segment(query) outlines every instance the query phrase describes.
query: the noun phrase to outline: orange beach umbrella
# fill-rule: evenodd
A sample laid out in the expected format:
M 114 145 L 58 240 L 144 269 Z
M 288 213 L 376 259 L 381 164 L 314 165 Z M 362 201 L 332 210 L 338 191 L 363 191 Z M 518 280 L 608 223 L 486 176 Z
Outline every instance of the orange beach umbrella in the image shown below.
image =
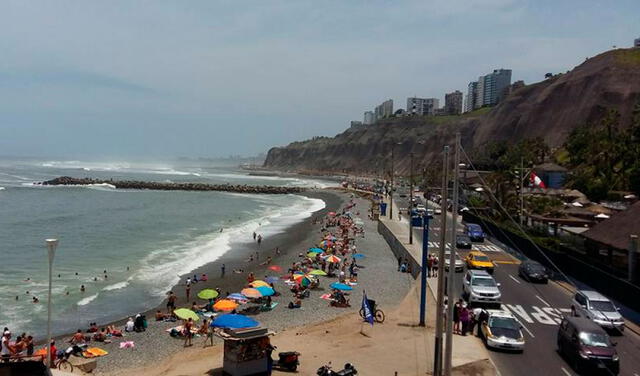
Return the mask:
M 239 306 L 238 305 L 235 301 L 227 299 L 221 299 L 214 304 L 213 309 L 219 311 L 231 311 L 237 308 Z

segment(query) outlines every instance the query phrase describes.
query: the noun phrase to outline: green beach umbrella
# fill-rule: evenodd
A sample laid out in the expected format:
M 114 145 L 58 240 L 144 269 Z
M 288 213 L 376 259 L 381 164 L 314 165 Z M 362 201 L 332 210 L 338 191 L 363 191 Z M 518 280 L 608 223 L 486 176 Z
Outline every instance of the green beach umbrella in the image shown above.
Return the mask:
M 215 299 L 219 294 L 218 292 L 212 289 L 204 289 L 197 293 L 198 298 L 205 300 Z
M 186 320 L 190 318 L 194 321 L 198 321 L 199 320 L 199 316 L 193 311 L 189 309 L 185 308 L 179 308 L 174 311 L 175 316 L 179 317 L 178 318 Z
M 313 275 L 320 276 L 326 276 L 327 274 L 327 273 L 319 269 L 316 269 L 311 271 L 307 274 Z

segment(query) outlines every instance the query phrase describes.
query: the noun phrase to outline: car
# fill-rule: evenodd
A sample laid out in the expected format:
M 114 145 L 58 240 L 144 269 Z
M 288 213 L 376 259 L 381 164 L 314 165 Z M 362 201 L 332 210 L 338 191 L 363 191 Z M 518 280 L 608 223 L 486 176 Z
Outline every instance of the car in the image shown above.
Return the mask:
M 499 284 L 495 282 L 492 276 L 483 270 L 468 270 L 463 279 L 463 298 L 471 305 L 479 303 L 485 303 L 500 306 L 501 302 L 501 293 L 499 289 Z
M 474 249 L 468 253 L 465 260 L 467 265 L 468 269 L 474 269 L 485 270 L 489 273 L 493 273 L 495 265 L 487 255 L 482 252 Z
M 457 253 L 458 252 L 454 253 L 454 255 L 455 260 L 454 267 L 455 272 L 462 272 L 464 269 L 464 263 L 460 257 Z M 445 270 L 448 271 L 449 269 L 451 252 L 447 249 L 445 252 Z
M 550 274 L 546 267 L 539 263 L 535 261 L 531 260 L 526 260 L 520 263 L 518 270 L 518 275 L 528 282 L 548 283 L 549 276 Z
M 465 226 L 465 232 L 470 239 L 475 242 L 484 242 L 485 236 L 485 235 L 480 225 L 473 223 L 467 223 Z
M 574 315 L 581 316 L 591 320 L 602 327 L 609 329 L 616 329 L 622 332 L 625 327 L 624 319 L 619 310 L 610 300 L 598 292 L 589 290 L 578 290 L 575 294 L 573 299 L 571 308 Z
M 614 375 L 618 375 L 619 371 L 619 356 L 615 348 L 608 335 L 602 328 L 592 321 L 584 317 L 563 317 L 558 329 L 557 340 L 558 351 L 571 365 L 578 374 L 587 371 L 600 370 L 603 374 Z
M 457 235 L 456 236 L 456 247 L 460 249 L 471 249 L 472 247 L 472 243 L 468 236 L 463 234 L 459 234 Z
M 510 312 L 503 310 L 486 310 L 487 315 L 487 319 L 480 324 L 480 331 L 482 339 L 487 347 L 498 349 L 522 352 L 525 346 L 525 339 L 522 332 L 522 325 Z

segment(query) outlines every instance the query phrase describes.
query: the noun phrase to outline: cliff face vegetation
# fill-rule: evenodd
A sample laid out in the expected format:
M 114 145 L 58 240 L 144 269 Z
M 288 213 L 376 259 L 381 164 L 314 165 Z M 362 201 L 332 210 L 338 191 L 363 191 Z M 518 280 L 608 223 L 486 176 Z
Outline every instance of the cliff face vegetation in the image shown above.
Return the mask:
M 589 59 L 566 74 L 557 75 L 544 81 L 518 89 L 497 106 L 491 109 L 483 109 L 458 116 L 426 117 L 399 117 L 382 120 L 373 125 L 357 129 L 350 129 L 332 138 L 322 137 L 273 148 L 268 152 L 264 167 L 285 170 L 338 173 L 342 172 L 379 175 L 389 168 L 389 157 L 393 144 L 395 167 L 400 174 L 406 174 L 409 169 L 410 152 L 415 153 L 416 169 L 436 164 L 444 144 L 452 144 L 456 132 L 461 131 L 463 145 L 472 158 L 481 153 L 486 145 L 496 141 L 517 142 L 525 139 L 542 138 L 551 149 L 562 146 L 571 132 L 578 127 L 601 124 L 603 119 L 613 110 L 619 114 L 616 125 L 621 128 L 629 128 L 633 120 L 633 108 L 640 99 L 640 49 L 619 49 L 609 51 Z

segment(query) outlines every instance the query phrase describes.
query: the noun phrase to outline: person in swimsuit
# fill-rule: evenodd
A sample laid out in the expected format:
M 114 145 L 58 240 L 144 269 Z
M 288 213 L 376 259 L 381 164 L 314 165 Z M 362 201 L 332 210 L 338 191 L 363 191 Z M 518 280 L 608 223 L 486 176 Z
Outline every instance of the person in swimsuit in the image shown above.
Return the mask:
M 193 335 L 191 331 L 193 327 L 193 322 L 192 318 L 188 318 L 190 319 L 186 320 L 183 326 L 185 339 L 184 346 L 184 347 L 191 346 L 192 346 L 192 339 Z
M 175 302 L 176 304 L 177 296 L 172 292 L 174 291 L 170 291 L 169 294 L 167 304 L 167 310 L 168 314 L 173 314 L 173 312 L 176 308 Z

